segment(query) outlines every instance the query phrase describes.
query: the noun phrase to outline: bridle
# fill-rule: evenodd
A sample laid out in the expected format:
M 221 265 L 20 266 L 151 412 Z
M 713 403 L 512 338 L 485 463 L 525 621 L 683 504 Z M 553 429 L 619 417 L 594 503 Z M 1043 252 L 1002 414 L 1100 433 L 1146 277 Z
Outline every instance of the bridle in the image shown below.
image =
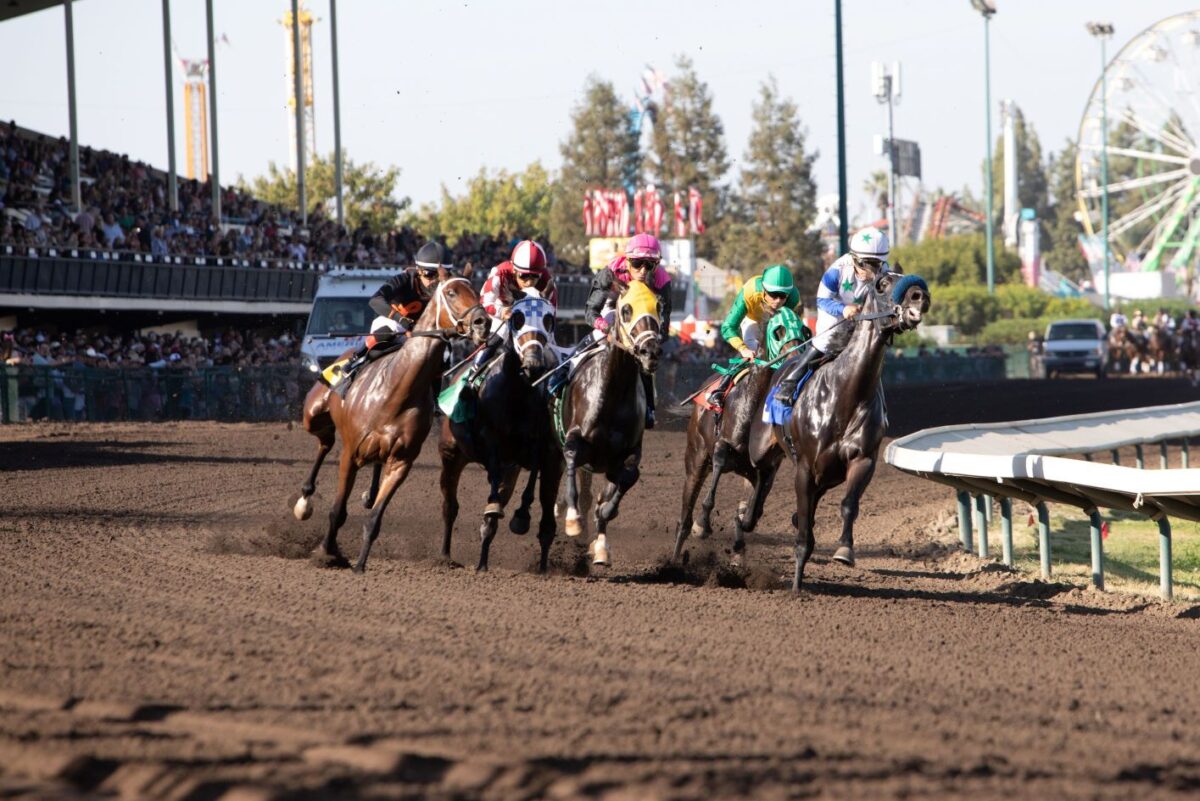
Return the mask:
M 510 316 L 507 322 L 509 329 L 509 339 L 518 356 L 523 357 L 526 351 L 534 347 L 545 350 L 551 339 L 550 332 L 546 331 L 544 326 L 540 329 L 529 323 L 530 317 L 524 314 L 523 310 L 517 307 L 521 304 L 532 305 L 537 307 L 540 312 L 538 316 L 539 321 L 543 321 L 548 313 L 552 314 L 553 304 L 542 298 L 525 297 L 513 304 L 513 313 L 522 312 L 525 324 L 518 329 L 513 322 L 514 317 Z M 519 341 L 519 337 L 530 333 L 533 337 L 523 342 Z
M 459 282 L 466 284 L 470 289 L 470 283 L 465 277 L 455 277 L 439 283 L 434 292 L 434 303 L 435 323 L 440 321 L 444 313 L 452 325 L 448 327 L 440 327 L 436 329 L 426 331 L 412 332 L 410 336 L 436 337 L 445 341 L 454 336 L 467 336 L 461 324 L 472 315 L 476 309 L 484 309 L 478 301 L 459 316 L 455 315 L 449 301 L 445 296 L 445 290 L 449 285 Z

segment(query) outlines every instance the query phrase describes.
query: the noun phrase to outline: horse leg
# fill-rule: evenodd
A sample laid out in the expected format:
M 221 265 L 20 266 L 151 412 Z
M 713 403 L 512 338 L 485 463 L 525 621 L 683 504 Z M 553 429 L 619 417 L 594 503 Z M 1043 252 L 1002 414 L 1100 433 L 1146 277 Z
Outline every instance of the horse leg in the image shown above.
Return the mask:
M 805 567 L 815 547 L 814 525 L 816 505 L 818 500 L 817 488 L 808 466 L 803 460 L 796 463 L 795 487 L 797 508 L 794 518 L 796 533 L 794 550 L 795 568 L 792 588 L 794 593 L 799 593 L 802 583 Z
M 549 457 L 540 471 L 541 477 L 539 500 L 542 512 L 537 535 L 540 547 L 539 572 L 544 574 L 548 569 L 548 560 L 550 549 L 556 534 L 556 523 L 554 508 L 562 472 L 562 462 L 556 453 Z
M 521 497 L 521 504 L 510 519 L 509 528 L 512 533 L 520 535 L 526 534 L 530 527 L 531 516 L 530 509 L 534 501 L 536 485 L 539 471 L 536 465 L 529 473 L 528 479 Z
M 595 509 L 597 536 L 590 547 L 593 557 L 593 564 L 606 565 L 610 563 L 606 535 L 607 524 L 618 516 L 620 502 L 624 495 L 636 482 L 640 475 L 640 450 L 632 455 L 620 471 L 607 476 L 609 482 L 602 495 L 597 501 Z
M 847 470 L 846 485 L 846 492 L 840 507 L 842 522 L 842 532 L 833 560 L 849 566 L 854 566 L 855 562 L 853 536 L 853 527 L 859 513 L 861 496 L 872 479 L 876 464 L 875 458 L 862 457 L 852 461 Z
M 753 490 L 750 500 L 740 502 L 734 517 L 735 536 L 733 545 L 734 559 L 739 560 L 745 549 L 745 532 L 754 530 L 758 517 L 754 511 L 761 508 L 760 496 L 765 494 L 764 489 L 767 485 L 767 477 L 765 471 L 756 469 L 753 484 Z
M 698 535 L 702 540 L 711 535 L 711 514 L 715 506 L 716 494 L 720 478 L 725 469 L 728 456 L 728 443 L 718 440 L 713 452 L 711 481 L 706 496 L 702 502 L 699 523 L 701 530 Z
M 442 515 L 443 522 L 442 558 L 450 559 L 453 530 L 460 506 L 457 497 L 458 488 L 461 475 L 467 463 L 466 458 L 456 446 L 443 443 L 440 449 L 442 468 L 440 476 L 440 486 L 443 497 Z
M 293 513 L 296 519 L 301 521 L 309 519 L 312 514 L 311 496 L 315 493 L 316 479 L 324 460 L 334 445 L 335 437 L 332 431 L 329 435 L 319 437 L 318 451 L 316 459 L 306 481 L 302 486 L 301 496 L 296 502 L 293 508 Z
M 486 509 L 480 531 L 481 544 L 477 572 L 487 572 L 491 544 L 498 527 L 498 521 L 502 514 L 502 510 L 510 499 L 520 472 L 519 468 L 512 468 L 507 471 L 501 472 L 497 466 L 495 471 L 498 475 L 494 482 L 496 501 L 489 503 L 488 509 L 498 506 L 501 514 L 489 513 Z
M 334 567 L 347 567 L 348 563 L 337 545 L 337 534 L 347 517 L 346 508 L 349 494 L 352 490 L 358 467 L 355 462 L 354 456 L 348 448 L 344 448 L 339 466 L 339 474 L 338 487 L 329 516 L 329 525 L 325 538 L 313 555 L 315 560 L 323 566 Z
M 681 511 L 672 560 L 680 559 L 684 543 L 690 534 L 695 534 L 699 537 L 705 537 L 709 534 L 693 522 L 693 511 L 702 486 L 712 468 L 712 464 L 706 449 L 701 444 L 693 442 L 689 431 L 689 441 L 685 457 L 685 477 L 682 496 Z
M 378 463 L 374 465 L 371 483 L 368 489 L 363 493 L 362 498 L 363 507 L 368 510 L 372 508 L 378 495 L 383 467 L 383 463 Z
M 367 520 L 363 524 L 362 546 L 358 559 L 353 569 L 355 573 L 363 573 L 372 544 L 378 536 L 384 512 L 393 495 L 408 474 L 412 464 L 411 460 L 392 457 L 386 463 L 378 497 Z
M 579 484 L 577 476 L 577 466 L 580 444 L 577 433 L 572 432 L 567 438 L 564 448 L 564 452 L 566 479 L 566 494 L 567 508 L 565 516 L 565 531 L 568 537 L 578 537 L 583 531 L 579 511 Z

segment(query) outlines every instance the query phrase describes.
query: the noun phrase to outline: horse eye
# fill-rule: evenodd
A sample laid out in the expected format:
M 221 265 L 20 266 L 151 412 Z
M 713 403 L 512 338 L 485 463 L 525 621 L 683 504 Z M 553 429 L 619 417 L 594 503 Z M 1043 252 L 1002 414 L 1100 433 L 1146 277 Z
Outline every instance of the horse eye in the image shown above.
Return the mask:
M 510 318 L 510 322 L 513 327 L 518 330 L 524 327 L 525 323 L 525 317 L 523 312 L 519 311 L 515 311 Z
M 621 317 L 622 321 L 626 323 L 630 322 L 632 315 L 632 307 L 627 305 L 621 308 Z
M 548 314 L 543 317 L 543 327 L 545 331 L 552 333 L 555 329 L 555 318 L 553 314 Z
M 782 340 L 784 332 L 782 328 L 778 328 L 774 330 L 773 335 L 775 340 Z

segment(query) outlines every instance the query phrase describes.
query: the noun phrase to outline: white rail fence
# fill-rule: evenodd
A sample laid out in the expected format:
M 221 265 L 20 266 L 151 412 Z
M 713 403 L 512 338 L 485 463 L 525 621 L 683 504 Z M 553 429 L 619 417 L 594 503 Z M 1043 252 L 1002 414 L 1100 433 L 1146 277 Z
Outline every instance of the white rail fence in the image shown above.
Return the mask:
M 1003 563 L 1012 565 L 1012 499 L 1028 502 L 1037 509 L 1042 577 L 1051 575 L 1051 550 L 1048 502 L 1083 508 L 1090 518 L 1091 579 L 1098 589 L 1105 587 L 1101 508 L 1136 511 L 1157 522 L 1159 529 L 1161 594 L 1165 599 L 1173 596 L 1170 516 L 1200 521 L 1200 469 L 1189 468 L 1189 439 L 1200 436 L 1200 402 L 994 424 L 949 426 L 924 430 L 891 442 L 885 455 L 888 463 L 902 470 L 952 487 L 957 491 L 960 537 L 964 549 L 971 551 L 974 532 L 979 557 L 989 557 L 988 524 L 992 515 L 992 497 L 999 497 Z M 1120 466 L 1119 448 L 1135 448 L 1135 467 Z M 1158 448 L 1160 469 L 1146 469 L 1146 447 Z M 1168 468 L 1171 446 L 1180 447 L 1182 468 Z M 1097 453 L 1111 459 L 1111 465 L 1096 461 Z M 974 522 L 970 514 L 974 495 Z

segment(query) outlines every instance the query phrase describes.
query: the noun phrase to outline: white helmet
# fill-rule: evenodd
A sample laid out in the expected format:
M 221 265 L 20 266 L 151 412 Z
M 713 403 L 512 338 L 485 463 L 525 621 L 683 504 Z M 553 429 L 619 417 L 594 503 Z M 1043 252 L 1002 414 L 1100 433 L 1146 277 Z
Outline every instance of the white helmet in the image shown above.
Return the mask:
M 887 235 L 883 232 L 873 227 L 866 227 L 854 233 L 850 241 L 850 251 L 852 255 L 864 258 L 877 259 L 882 261 L 887 258 L 889 251 L 889 243 Z

